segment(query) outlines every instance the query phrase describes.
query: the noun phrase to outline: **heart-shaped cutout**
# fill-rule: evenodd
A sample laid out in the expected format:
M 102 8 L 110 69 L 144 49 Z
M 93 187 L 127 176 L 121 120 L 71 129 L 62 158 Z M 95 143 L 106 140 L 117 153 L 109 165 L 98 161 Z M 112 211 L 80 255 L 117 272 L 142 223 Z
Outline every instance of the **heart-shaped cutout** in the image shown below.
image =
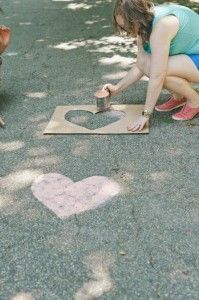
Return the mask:
M 126 113 L 121 111 L 115 110 L 109 110 L 109 111 L 93 113 L 89 111 L 83 110 L 71 110 L 66 113 L 65 118 L 68 121 L 79 126 L 81 126 L 91 130 L 94 130 L 111 124 L 120 120 L 125 117 Z
M 118 183 L 109 178 L 101 176 L 95 176 L 87 178 L 75 183 L 69 178 L 57 173 L 50 173 L 39 176 L 34 182 L 31 187 L 31 189 L 35 197 L 47 207 L 55 213 L 58 217 L 62 219 L 70 216 L 75 214 L 79 214 L 83 212 L 95 209 L 115 196 L 118 195 L 121 189 Z

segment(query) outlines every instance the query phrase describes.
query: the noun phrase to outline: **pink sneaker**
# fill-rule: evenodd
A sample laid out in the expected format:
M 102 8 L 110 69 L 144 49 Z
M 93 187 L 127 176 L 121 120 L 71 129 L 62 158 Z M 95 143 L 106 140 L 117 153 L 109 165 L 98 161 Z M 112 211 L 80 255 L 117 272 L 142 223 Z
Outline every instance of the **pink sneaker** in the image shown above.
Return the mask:
M 183 106 L 186 102 L 187 101 L 186 97 L 184 97 L 181 99 L 175 99 L 172 95 L 166 102 L 160 105 L 155 106 L 155 110 L 157 111 L 164 112 L 170 111 L 179 107 Z
M 198 113 L 199 115 L 199 107 L 195 108 L 193 108 L 189 106 L 188 105 L 187 103 L 181 110 L 181 111 L 171 116 L 175 120 L 190 120 L 194 118 Z

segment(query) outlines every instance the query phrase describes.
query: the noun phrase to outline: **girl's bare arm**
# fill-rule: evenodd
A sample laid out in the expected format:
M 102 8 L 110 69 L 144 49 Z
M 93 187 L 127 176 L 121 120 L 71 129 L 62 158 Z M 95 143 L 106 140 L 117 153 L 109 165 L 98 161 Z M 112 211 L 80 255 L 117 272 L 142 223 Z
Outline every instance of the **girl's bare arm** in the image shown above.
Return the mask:
M 122 80 L 119 81 L 116 86 L 117 86 L 118 92 L 120 92 L 128 88 L 128 87 L 142 78 L 144 74 L 137 66 L 135 63 L 133 66 Z
M 150 37 L 151 53 L 150 74 L 146 98 L 145 109 L 152 111 L 154 108 L 163 86 L 164 81 L 166 76 L 170 45 L 171 41 L 175 36 L 179 28 L 179 24 L 178 19 L 174 16 L 168 16 L 159 20 L 154 29 Z

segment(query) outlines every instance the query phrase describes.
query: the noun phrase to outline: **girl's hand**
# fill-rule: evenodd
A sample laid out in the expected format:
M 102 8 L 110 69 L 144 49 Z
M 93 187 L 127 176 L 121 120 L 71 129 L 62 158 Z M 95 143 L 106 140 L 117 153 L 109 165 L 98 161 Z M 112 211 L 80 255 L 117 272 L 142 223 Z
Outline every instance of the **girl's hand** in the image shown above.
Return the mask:
M 130 131 L 134 132 L 135 131 L 141 131 L 143 129 L 147 122 L 148 122 L 149 118 L 144 116 L 140 116 L 137 121 L 133 122 L 130 126 L 127 127 L 127 130 Z
M 109 84 L 110 83 L 106 84 L 103 86 L 102 90 L 106 90 L 107 91 L 108 90 L 109 91 L 111 96 L 114 96 L 118 94 L 119 93 L 119 89 L 118 89 L 117 85 Z

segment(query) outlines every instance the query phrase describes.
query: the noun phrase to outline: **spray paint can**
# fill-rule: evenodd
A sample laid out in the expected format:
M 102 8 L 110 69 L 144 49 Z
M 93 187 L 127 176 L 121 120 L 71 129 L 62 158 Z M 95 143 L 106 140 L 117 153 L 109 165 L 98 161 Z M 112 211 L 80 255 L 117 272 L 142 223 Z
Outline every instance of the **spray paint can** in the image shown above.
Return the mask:
M 100 90 L 95 93 L 96 100 L 96 104 L 99 111 L 105 111 L 109 110 L 111 106 L 110 99 L 110 92 L 107 88 L 106 90 Z

